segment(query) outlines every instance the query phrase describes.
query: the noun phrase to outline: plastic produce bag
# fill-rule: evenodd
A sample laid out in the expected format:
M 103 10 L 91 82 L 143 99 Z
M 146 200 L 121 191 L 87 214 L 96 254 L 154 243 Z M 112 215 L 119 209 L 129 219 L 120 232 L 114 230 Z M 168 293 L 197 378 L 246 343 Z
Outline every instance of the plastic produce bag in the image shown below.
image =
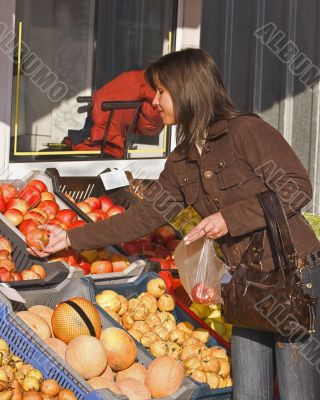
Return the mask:
M 222 277 L 227 271 L 227 267 L 223 262 L 216 254 L 213 239 L 202 238 L 186 246 L 183 239 L 175 250 L 174 255 L 175 263 L 179 271 L 179 275 L 183 286 L 191 299 L 195 302 L 205 304 L 215 304 L 222 303 L 221 292 L 221 281 Z

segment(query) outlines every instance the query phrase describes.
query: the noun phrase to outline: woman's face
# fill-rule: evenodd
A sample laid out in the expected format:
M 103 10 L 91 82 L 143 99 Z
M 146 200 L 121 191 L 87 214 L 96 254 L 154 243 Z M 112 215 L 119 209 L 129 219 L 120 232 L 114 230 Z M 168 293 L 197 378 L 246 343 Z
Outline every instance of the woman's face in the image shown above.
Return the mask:
M 164 124 L 167 125 L 173 125 L 176 123 L 174 110 L 173 103 L 171 96 L 168 90 L 160 83 L 158 79 L 155 79 L 156 87 L 156 94 L 153 100 L 152 104 L 159 112 Z

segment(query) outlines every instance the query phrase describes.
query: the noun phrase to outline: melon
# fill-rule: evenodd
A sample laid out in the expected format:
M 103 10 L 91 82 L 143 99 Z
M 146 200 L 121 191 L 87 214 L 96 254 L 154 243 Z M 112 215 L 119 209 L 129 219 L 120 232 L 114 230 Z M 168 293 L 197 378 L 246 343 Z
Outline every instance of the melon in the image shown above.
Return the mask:
M 139 363 L 134 363 L 128 368 L 122 371 L 119 371 L 116 376 L 116 382 L 117 382 L 122 379 L 131 378 L 137 379 L 138 380 L 144 384 L 147 371 L 146 367 Z
M 121 394 L 121 392 L 119 388 L 115 382 L 113 381 L 115 380 L 108 379 L 102 376 L 98 376 L 100 377 L 94 377 L 87 381 L 94 389 L 105 389 L 105 388 L 109 389 L 113 392 L 119 394 Z
M 45 320 L 41 317 L 34 313 L 30 311 L 21 311 L 16 313 L 26 324 L 44 340 L 45 340 L 51 337 L 51 330 L 49 326 Z
M 49 326 L 51 330 L 51 335 L 53 338 L 53 332 L 51 324 L 51 320 L 53 312 L 53 309 L 43 305 L 34 305 L 29 308 L 28 311 L 32 312 L 38 315 L 46 321 Z
M 103 345 L 97 338 L 90 336 L 85 335 L 81 335 L 71 340 L 67 347 L 65 358 L 66 362 L 77 372 L 85 379 L 90 379 L 97 376 L 101 375 L 106 368 L 107 364 L 107 355 Z
M 135 362 L 137 354 L 137 348 L 135 343 L 131 336 L 122 329 L 114 327 L 103 329 L 100 339 L 106 351 L 108 359 L 108 364 L 113 371 L 120 371 L 128 368 Z
M 56 338 L 49 338 L 45 340 L 47 341 L 46 342 L 51 349 L 55 352 L 64 360 L 65 360 L 65 355 L 67 347 L 67 345 L 63 342 L 60 340 Z
M 152 361 L 148 367 L 146 376 L 145 383 L 151 394 L 153 398 L 170 396 L 174 393 L 181 387 L 184 377 L 184 370 L 182 364 L 174 358 L 170 356 L 160 356 Z
M 117 384 L 122 394 L 123 394 L 128 397 L 129 400 L 146 400 L 151 399 L 151 394 L 147 387 L 141 382 L 139 380 L 131 378 L 127 378 L 118 381 Z
M 57 338 L 68 344 L 72 339 L 78 336 L 83 335 L 93 336 L 99 338 L 101 333 L 101 321 L 99 313 L 93 304 L 85 298 L 77 297 L 76 298 L 72 298 L 57 305 L 57 306 L 53 313 L 51 321 L 54 334 Z

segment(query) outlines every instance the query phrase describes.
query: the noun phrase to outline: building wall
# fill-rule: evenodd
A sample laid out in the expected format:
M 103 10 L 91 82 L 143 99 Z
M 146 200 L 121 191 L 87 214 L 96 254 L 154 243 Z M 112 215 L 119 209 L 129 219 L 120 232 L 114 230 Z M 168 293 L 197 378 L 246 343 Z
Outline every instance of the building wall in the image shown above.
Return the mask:
M 297 153 L 310 175 L 314 189 L 313 201 L 308 206 L 309 211 L 320 213 L 320 177 L 319 122 L 320 112 L 319 82 L 320 76 L 319 63 L 320 53 L 319 32 L 320 2 L 316 0 L 301 1 L 297 0 L 203 0 L 200 46 L 209 52 L 219 65 L 227 87 L 238 107 L 243 110 L 250 110 L 258 113 L 281 132 Z

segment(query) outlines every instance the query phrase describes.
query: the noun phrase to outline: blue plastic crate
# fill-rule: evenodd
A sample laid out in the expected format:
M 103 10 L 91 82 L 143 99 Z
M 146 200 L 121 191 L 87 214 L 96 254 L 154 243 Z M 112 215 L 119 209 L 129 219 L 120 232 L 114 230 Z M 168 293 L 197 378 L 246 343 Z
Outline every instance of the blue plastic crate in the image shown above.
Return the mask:
M 32 364 L 36 369 L 40 370 L 46 379 L 56 379 L 61 387 L 71 389 L 79 400 L 90 400 L 113 399 L 114 397 L 106 391 L 92 391 L 92 388 L 81 378 L 75 377 L 71 369 L 62 363 L 62 360 L 24 323 L 12 310 L 11 306 L 1 294 L 0 299 L 0 337 L 7 341 L 12 352 L 21 358 L 24 362 Z
M 146 291 L 148 281 L 159 276 L 155 273 L 145 273 L 132 282 L 122 283 L 110 285 L 109 282 L 93 282 L 88 278 L 83 279 L 88 282 L 88 286 L 90 293 L 90 301 L 96 303 L 95 297 L 100 292 L 108 289 L 113 290 L 127 298 L 137 297 L 142 292 Z M 210 389 L 209 385 L 195 381 L 191 378 L 186 378 L 186 381 L 192 381 L 196 386 L 191 398 L 192 400 L 201 399 L 232 400 L 232 387 L 230 387 L 219 389 Z M 201 327 L 195 320 L 177 305 L 173 313 L 177 321 L 180 322 L 187 321 L 192 323 L 197 328 Z M 206 344 L 210 347 L 219 345 L 220 347 L 224 347 L 215 338 L 211 336 L 210 341 Z M 149 354 L 153 359 L 153 357 L 140 343 L 136 341 L 138 347 Z M 97 305 L 102 314 L 109 318 L 111 317 L 101 308 Z M 119 327 L 124 328 L 115 322 Z

